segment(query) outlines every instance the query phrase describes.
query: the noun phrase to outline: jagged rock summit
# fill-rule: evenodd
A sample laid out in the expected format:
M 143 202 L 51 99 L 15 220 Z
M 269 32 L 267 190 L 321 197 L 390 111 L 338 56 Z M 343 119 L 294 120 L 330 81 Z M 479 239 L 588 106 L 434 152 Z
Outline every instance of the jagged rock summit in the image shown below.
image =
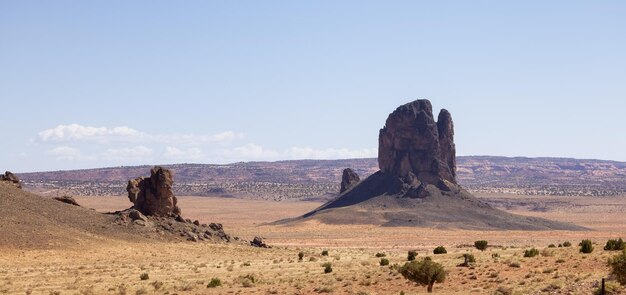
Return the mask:
M 281 224 L 314 219 L 328 224 L 371 224 L 387 226 L 408 226 L 488 230 L 587 230 L 576 225 L 552 221 L 544 219 L 520 216 L 496 209 L 476 198 L 456 183 L 456 153 L 454 139 L 454 126 L 450 112 L 441 109 L 435 122 L 430 101 L 421 99 L 411 102 L 399 107 L 389 115 L 384 126 L 379 132 L 379 171 L 361 181 L 355 181 L 350 169 L 343 173 L 341 195 L 318 208 L 298 218 L 277 221 Z
M 387 118 L 385 127 L 380 130 L 379 137 L 379 148 L 378 155 L 379 167 L 382 172 L 392 174 L 401 178 L 415 178 L 421 182 L 436 184 L 443 180 L 456 184 L 456 166 L 453 123 L 450 113 L 446 109 L 441 110 L 437 122 L 435 122 L 430 101 L 426 100 L 417 100 L 399 107 Z
M 156 165 L 150 170 L 151 177 L 139 177 L 135 179 L 129 180 L 127 187 L 128 196 L 130 201 L 134 204 L 133 208 L 145 215 L 151 216 L 168 217 L 174 217 L 181 214 L 180 208 L 177 205 L 177 200 L 172 191 L 173 180 L 171 171 Z

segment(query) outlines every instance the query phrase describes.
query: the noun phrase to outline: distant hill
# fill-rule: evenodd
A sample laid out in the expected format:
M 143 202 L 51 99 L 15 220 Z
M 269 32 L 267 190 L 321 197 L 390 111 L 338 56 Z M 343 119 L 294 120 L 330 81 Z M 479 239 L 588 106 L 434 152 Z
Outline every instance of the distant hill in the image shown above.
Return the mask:
M 376 158 L 363 159 L 331 160 L 303 160 L 268 162 L 250 162 L 221 165 L 201 164 L 187 164 L 165 165 L 174 172 L 175 182 L 174 192 L 179 195 L 218 196 L 283 200 L 329 200 L 338 193 L 342 169 L 350 167 L 363 178 L 379 170 Z M 457 158 L 458 166 L 457 170 L 459 183 L 471 192 L 488 193 L 510 193 L 528 195 L 563 195 L 608 196 L 626 193 L 626 163 L 612 161 L 559 158 L 538 158 L 478 156 L 462 156 Z M 78 170 L 26 173 L 18 174 L 27 189 L 46 194 L 101 195 L 124 195 L 126 183 L 129 179 L 146 174 L 148 166 L 133 166 Z

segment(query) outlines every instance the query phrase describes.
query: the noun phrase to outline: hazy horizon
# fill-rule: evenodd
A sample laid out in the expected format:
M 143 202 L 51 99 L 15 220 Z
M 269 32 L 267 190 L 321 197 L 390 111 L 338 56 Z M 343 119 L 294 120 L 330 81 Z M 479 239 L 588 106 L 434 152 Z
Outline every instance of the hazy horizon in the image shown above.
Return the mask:
M 0 116 L 4 124 L 0 152 L 0 169 L 23 172 L 191 162 L 213 164 L 253 161 L 360 158 L 377 157 L 378 133 L 389 113 L 399 106 L 418 98 L 430 99 L 436 112 L 443 107 L 453 114 L 457 154 L 519 157 L 556 157 L 626 161 L 624 127 L 626 123 L 626 12 L 626 3 L 615 1 L 595 3 L 565 1 L 512 3 L 451 1 L 434 3 L 407 1 L 377 2 L 361 1 L 297 3 L 285 2 L 212 2 L 156 3 L 148 1 L 56 2 L 7 1 L 0 3 Z

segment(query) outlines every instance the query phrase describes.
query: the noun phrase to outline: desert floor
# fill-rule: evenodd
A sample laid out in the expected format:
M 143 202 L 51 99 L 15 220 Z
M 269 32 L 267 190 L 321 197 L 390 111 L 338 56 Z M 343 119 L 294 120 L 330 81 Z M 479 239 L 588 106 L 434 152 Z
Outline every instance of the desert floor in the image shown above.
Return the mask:
M 497 291 L 513 294 L 590 294 L 597 288 L 593 286 L 610 272 L 605 261 L 617 253 L 601 250 L 608 238 L 626 237 L 626 197 L 603 198 L 487 195 L 480 197 L 514 213 L 548 218 L 583 225 L 594 230 L 581 232 L 547 231 L 543 232 L 442 230 L 437 228 L 386 228 L 356 225 L 345 226 L 327 225 L 311 222 L 295 226 L 276 226 L 266 224 L 277 219 L 301 215 L 321 204 L 312 202 L 283 202 L 193 197 L 180 197 L 179 202 L 185 216 L 205 223 L 221 222 L 229 234 L 249 240 L 258 235 L 265 239 L 272 249 L 260 249 L 247 246 L 185 242 L 146 242 L 86 240 L 66 249 L 37 250 L 33 249 L 0 249 L 0 294 L 310 294 L 314 293 L 361 294 L 423 294 L 427 288 L 406 281 L 392 266 L 405 263 L 408 249 L 418 250 L 418 258 L 428 256 L 443 264 L 448 272 L 446 282 L 435 285 L 434 293 L 443 294 L 493 294 Z M 104 212 L 127 208 L 130 204 L 125 197 L 76 197 L 83 206 Z M 597 243 L 593 254 L 580 254 L 576 245 L 586 237 Z M 478 261 L 473 268 L 459 267 L 462 253 L 473 253 Z M 472 247 L 473 241 L 485 238 L 493 246 L 482 252 Z M 532 258 L 523 258 L 524 250 L 535 246 L 542 254 Z M 376 253 L 385 253 L 391 266 L 380 266 Z M 448 254 L 432 255 L 432 249 L 440 244 L 447 248 Z M 548 248 L 549 243 L 557 245 L 570 240 L 574 246 L 565 248 Z M 223 285 L 215 288 L 206 288 L 211 278 L 218 278 Z M 325 275 L 322 266 L 326 261 L 332 264 L 333 272 Z M 299 251 L 304 252 L 304 260 L 298 261 Z M 329 250 L 329 256 L 321 256 L 322 250 Z M 147 274 L 147 279 L 141 280 L 142 274 Z

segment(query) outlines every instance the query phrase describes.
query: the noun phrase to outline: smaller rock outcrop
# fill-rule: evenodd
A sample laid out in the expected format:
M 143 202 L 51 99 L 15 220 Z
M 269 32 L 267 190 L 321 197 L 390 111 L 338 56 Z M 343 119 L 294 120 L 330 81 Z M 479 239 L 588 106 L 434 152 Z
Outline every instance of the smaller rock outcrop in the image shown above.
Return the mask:
M 53 199 L 64 203 L 76 206 L 80 206 L 74 198 L 70 196 L 64 195 L 66 196 L 54 197 Z
M 351 169 L 347 168 L 343 170 L 341 185 L 340 189 L 340 193 L 342 193 L 346 191 L 356 185 L 360 180 L 360 178 L 358 174 Z
M 162 167 L 156 166 L 151 169 L 151 177 L 141 177 L 128 181 L 127 189 L 129 200 L 134 204 L 133 208 L 145 215 L 152 216 L 169 217 L 173 217 L 182 213 L 177 205 L 177 200 L 172 191 L 173 180 L 171 171 Z
M 8 171 L 6 171 L 4 175 L 0 175 L 0 181 L 5 181 L 11 183 L 17 187 L 21 189 L 22 188 L 21 185 L 20 181 L 16 175 Z
M 265 248 L 272 248 L 266 244 L 261 237 L 255 236 L 253 240 L 250 243 L 250 245 L 254 247 Z

